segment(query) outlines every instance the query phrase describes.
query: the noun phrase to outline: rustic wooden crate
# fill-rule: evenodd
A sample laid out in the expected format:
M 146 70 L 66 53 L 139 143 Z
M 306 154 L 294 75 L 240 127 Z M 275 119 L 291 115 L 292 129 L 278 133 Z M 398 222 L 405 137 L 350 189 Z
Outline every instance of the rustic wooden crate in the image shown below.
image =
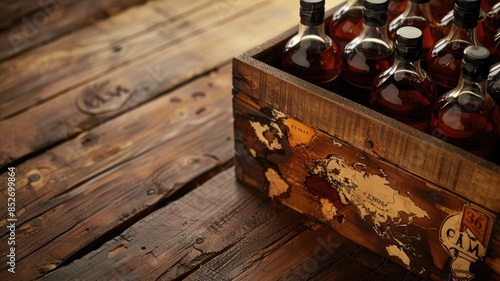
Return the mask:
M 389 258 L 412 271 L 432 280 L 446 280 L 452 273 L 473 280 L 500 280 L 500 224 L 497 218 L 500 211 L 500 167 L 349 100 L 284 72 L 279 69 L 281 51 L 286 41 L 298 31 L 293 29 L 258 47 L 233 59 L 233 99 L 236 157 L 236 176 L 242 183 L 261 190 L 286 205 L 316 220 L 323 222 L 345 236 L 373 251 Z

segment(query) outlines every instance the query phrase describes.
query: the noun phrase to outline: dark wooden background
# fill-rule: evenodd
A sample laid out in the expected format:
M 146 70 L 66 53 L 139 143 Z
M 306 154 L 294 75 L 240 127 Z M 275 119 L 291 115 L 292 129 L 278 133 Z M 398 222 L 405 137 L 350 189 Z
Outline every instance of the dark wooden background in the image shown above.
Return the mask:
M 7 256 L 9 251 L 6 207 L 0 208 L 0 280 L 170 280 L 175 279 L 214 280 L 420 280 L 415 275 L 355 244 L 331 230 L 238 184 L 235 180 L 233 165 L 234 145 L 231 100 L 231 58 L 298 24 L 298 1 L 282 0 L 251 0 L 144 1 L 7 0 L 0 3 L 0 204 L 5 207 L 7 200 L 7 167 L 14 167 L 16 174 L 16 274 L 8 273 Z M 342 2 L 328 0 L 326 5 L 330 8 Z

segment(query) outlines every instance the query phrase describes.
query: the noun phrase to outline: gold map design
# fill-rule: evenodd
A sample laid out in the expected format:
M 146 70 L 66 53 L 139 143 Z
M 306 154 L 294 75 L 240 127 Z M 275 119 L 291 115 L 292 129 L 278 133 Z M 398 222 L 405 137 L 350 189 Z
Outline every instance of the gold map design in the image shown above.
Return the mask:
M 318 156 L 310 145 L 316 136 L 316 132 L 311 128 L 272 109 L 270 113 L 272 118 L 266 122 L 258 121 L 249 121 L 258 140 L 269 150 L 268 155 L 287 153 L 286 149 L 300 160 L 296 163 L 288 164 L 289 166 L 298 165 L 304 166 L 308 172 L 306 180 L 302 183 L 308 191 L 318 199 L 318 208 L 323 215 L 325 220 L 331 220 L 338 216 L 338 210 L 339 200 L 342 206 L 353 205 L 362 220 L 371 223 L 374 230 L 378 236 L 388 238 L 395 244 L 386 247 L 388 255 L 397 256 L 406 266 L 410 268 L 410 258 L 407 253 L 414 255 L 418 252 L 392 233 L 391 226 L 404 226 L 412 223 L 414 218 L 431 219 L 426 211 L 415 204 L 411 199 L 411 195 L 406 196 L 391 187 L 390 180 L 383 170 L 379 169 L 379 174 L 372 174 L 367 171 L 366 165 L 360 162 L 356 163 L 348 163 L 342 156 L 334 154 L 327 155 L 326 157 Z M 268 167 L 265 176 L 269 183 L 268 193 L 270 197 L 277 197 L 288 193 L 292 184 L 289 176 L 285 177 L 280 176 L 285 172 L 278 168 Z M 308 180 L 323 183 L 322 187 L 315 190 L 308 187 Z M 341 149 L 342 145 L 339 141 L 332 140 L 332 144 Z M 252 154 L 255 158 L 255 149 L 249 148 Z M 294 178 L 299 178 L 303 175 L 298 175 Z

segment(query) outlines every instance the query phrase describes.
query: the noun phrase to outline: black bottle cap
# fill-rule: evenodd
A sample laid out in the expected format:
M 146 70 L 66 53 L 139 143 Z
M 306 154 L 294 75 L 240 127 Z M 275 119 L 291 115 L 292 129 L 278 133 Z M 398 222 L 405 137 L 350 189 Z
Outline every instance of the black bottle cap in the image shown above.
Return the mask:
M 489 73 L 489 69 L 491 64 L 490 57 L 490 53 L 488 49 L 484 47 L 474 46 L 468 46 L 464 51 L 464 55 L 462 61 L 462 74 L 464 78 L 470 81 L 475 82 L 482 82 L 487 80 Z
M 411 0 L 409 1 L 415 3 L 420 4 L 424 4 L 430 2 L 430 0 Z
M 376 27 L 380 27 L 386 25 L 388 12 L 388 0 L 364 0 L 363 2 L 364 10 L 363 8 L 364 16 L 364 23 L 369 26 Z
M 396 33 L 396 56 L 398 60 L 406 62 L 415 61 L 419 60 L 422 48 L 423 40 L 423 34 L 421 30 L 415 27 L 409 26 L 404 26 L 406 27 L 399 28 Z
M 454 24 L 459 27 L 467 29 L 476 28 L 480 12 L 480 0 L 457 0 L 455 4 L 453 13 L 454 19 Z
M 300 13 L 301 23 L 305 25 L 312 26 L 318 25 L 322 24 L 324 20 L 325 10 L 325 0 L 300 0 Z

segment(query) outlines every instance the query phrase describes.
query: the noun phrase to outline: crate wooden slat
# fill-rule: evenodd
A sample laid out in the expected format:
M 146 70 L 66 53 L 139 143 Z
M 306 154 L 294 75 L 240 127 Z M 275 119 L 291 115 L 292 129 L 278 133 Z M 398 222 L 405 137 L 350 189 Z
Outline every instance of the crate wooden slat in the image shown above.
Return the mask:
M 463 151 L 429 135 L 422 133 L 394 120 L 279 70 L 279 59 L 284 42 L 297 31 L 291 30 L 233 60 L 233 77 L 237 176 L 243 182 L 264 191 L 289 206 L 316 219 L 323 221 L 351 239 L 376 252 L 392 258 L 413 271 L 437 280 L 445 279 L 449 273 L 451 257 L 440 241 L 440 231 L 448 217 L 468 210 L 464 206 L 479 210 L 488 223 L 480 234 L 488 235 L 500 212 L 500 167 Z M 494 233 L 486 263 L 494 274 L 498 274 L 498 241 Z M 404 241 L 405 231 L 411 232 L 415 237 Z M 474 269 L 479 278 L 487 278 L 479 274 L 485 270 Z M 474 266 L 485 268 L 484 262 L 477 262 Z M 488 238 L 481 241 L 486 244 Z
M 11 118 L 0 121 L 0 131 L 9 132 L 0 139 L 0 167 L 34 152 L 62 141 L 158 96 L 164 92 L 176 87 L 205 72 L 215 68 L 228 61 L 237 53 L 272 37 L 276 30 L 287 30 L 295 21 L 286 17 L 296 11 L 296 6 L 286 0 L 260 1 L 254 6 L 252 1 L 246 0 L 232 6 L 222 6 L 226 9 L 221 15 L 213 5 L 209 11 L 198 11 L 183 24 L 179 34 L 170 36 L 171 25 L 161 26 L 153 32 L 141 37 L 142 41 L 132 41 L 131 50 L 127 51 L 128 45 L 121 45 L 124 49 L 123 59 L 114 59 L 115 54 L 112 48 L 95 49 L 98 60 L 110 57 L 113 65 L 121 67 L 108 69 L 104 64 L 95 64 L 96 72 L 101 73 L 98 77 L 92 71 L 93 63 L 85 60 L 94 55 L 85 53 L 85 48 L 78 48 L 87 55 L 79 58 L 72 67 L 81 84 L 73 84 L 71 75 L 65 74 L 61 68 L 56 75 L 62 75 L 60 85 L 57 80 L 46 85 L 41 89 L 42 93 L 26 93 L 12 99 L 20 102 L 26 98 L 31 101 L 23 106 L 35 105 Z M 128 57 L 130 53 L 144 45 L 153 44 L 159 47 L 164 46 L 145 56 L 137 58 L 130 62 Z M 259 30 L 258 34 L 241 32 L 241 26 L 260 26 L 271 25 L 273 29 Z M 55 42 L 40 52 L 50 56 L 50 46 L 64 48 L 72 40 L 68 40 L 61 44 Z M 275 8 L 281 8 L 282 16 L 274 16 Z M 95 39 L 98 43 L 102 35 L 97 34 L 89 40 Z M 263 23 L 257 16 L 265 16 L 267 20 Z M 43 103 L 36 105 L 37 97 L 42 98 Z M 186 11 L 175 15 L 181 18 Z M 67 62 L 70 57 L 66 57 L 61 63 Z M 60 93 L 56 97 L 53 91 Z M 73 39 L 79 38 L 76 33 Z M 31 75 L 35 75 L 35 69 Z M 82 30 L 83 35 L 87 34 Z
M 16 254 L 19 271 L 16 276 L 20 280 L 33 280 L 55 269 L 79 252 L 85 251 L 100 239 L 131 225 L 135 221 L 151 212 L 159 202 L 168 198 L 187 185 L 194 184 L 209 171 L 225 165 L 234 156 L 231 123 L 230 73 L 227 65 L 222 71 L 199 79 L 127 114 L 115 119 L 24 163 L 17 167 L 17 191 L 16 198 L 19 203 L 16 240 L 19 246 Z M 0 265 L 0 280 L 8 280 L 7 264 Z M 1 220 L 0 238 L 8 232 L 6 220 Z M 9 245 L 1 242 L 0 252 L 7 253 Z M 0 174 L 0 181 L 6 182 L 7 174 Z
M 241 186 L 235 180 L 234 168 L 223 172 L 174 203 L 154 212 L 96 250 L 80 259 L 45 276 L 40 280 L 64 280 L 78 276 L 86 280 L 118 279 L 122 280 L 125 276 L 131 280 L 306 280 L 363 280 L 379 281 L 392 280 L 419 280 L 406 270 L 376 255 L 323 226 L 312 223 L 304 217 L 289 209 L 276 205 L 252 191 Z
M 3 1 L 0 5 L 0 38 L 4 38 L 0 42 L 0 61 L 4 60 L 26 51 L 46 42 L 89 24 L 99 19 L 107 17 L 127 8 L 134 5 L 145 3 L 147 0 L 112 0 L 90 1 L 66 0 L 50 0 L 46 1 L 40 0 L 36 1 L 31 0 L 27 1 L 15 1 L 15 3 L 8 3 L 14 1 Z

